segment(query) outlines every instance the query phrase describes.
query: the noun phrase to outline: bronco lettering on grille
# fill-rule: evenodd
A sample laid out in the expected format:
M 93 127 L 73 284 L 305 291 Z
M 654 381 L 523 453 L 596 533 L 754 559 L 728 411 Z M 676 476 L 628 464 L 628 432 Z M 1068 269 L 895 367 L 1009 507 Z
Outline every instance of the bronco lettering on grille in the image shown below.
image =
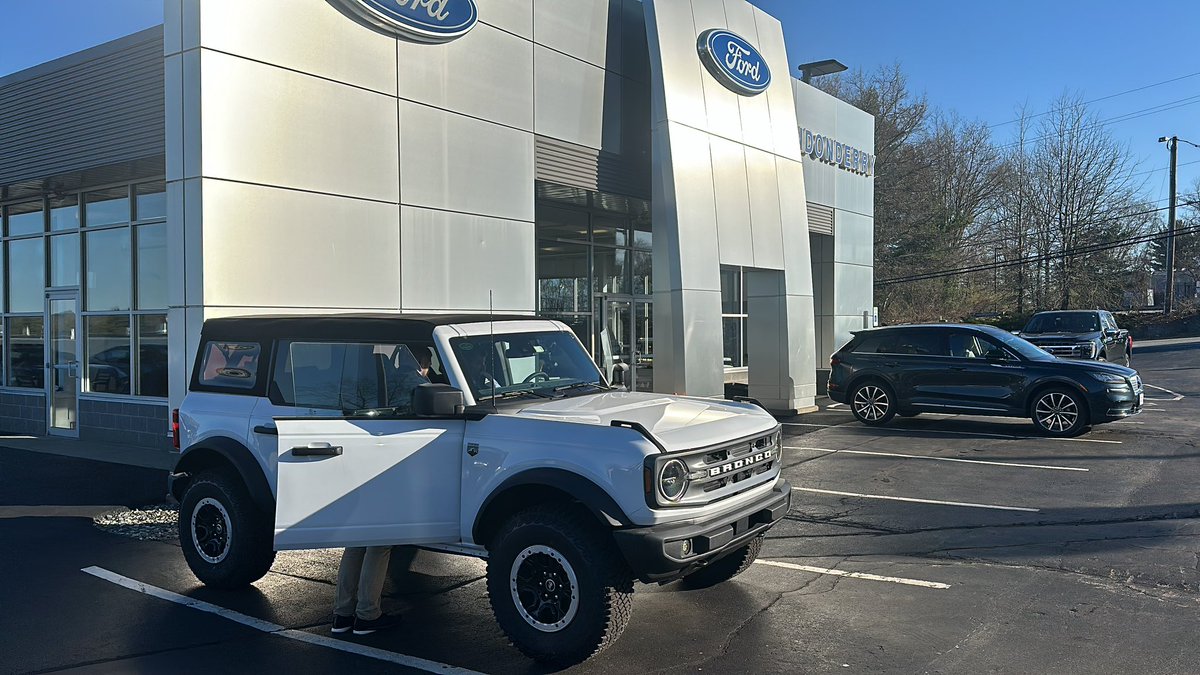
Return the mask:
M 716 477 L 731 472 L 736 471 L 753 466 L 772 459 L 774 455 L 774 449 L 768 449 L 768 450 L 730 462 L 727 462 L 719 466 L 710 467 L 708 470 L 708 478 Z

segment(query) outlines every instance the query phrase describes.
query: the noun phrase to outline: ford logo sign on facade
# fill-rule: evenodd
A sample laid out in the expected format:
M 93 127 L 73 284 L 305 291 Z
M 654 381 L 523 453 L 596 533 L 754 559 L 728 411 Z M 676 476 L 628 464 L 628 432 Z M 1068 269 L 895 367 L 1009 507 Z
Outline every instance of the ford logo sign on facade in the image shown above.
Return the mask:
M 728 88 L 741 95 L 752 96 L 763 92 L 769 87 L 771 79 L 770 71 L 765 59 L 749 42 L 728 30 L 720 29 L 711 29 L 704 32 L 699 36 L 697 46 L 701 60 L 713 76 Z
M 445 42 L 462 36 L 474 26 L 478 18 L 478 11 L 474 0 L 331 0 L 352 14 L 391 35 L 423 42 Z

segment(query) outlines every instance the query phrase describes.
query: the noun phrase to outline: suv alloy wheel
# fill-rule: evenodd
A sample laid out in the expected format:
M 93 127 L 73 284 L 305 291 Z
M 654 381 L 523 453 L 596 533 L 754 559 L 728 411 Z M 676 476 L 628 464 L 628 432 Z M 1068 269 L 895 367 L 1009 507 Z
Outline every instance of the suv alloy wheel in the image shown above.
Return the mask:
M 1038 393 L 1031 408 L 1031 417 L 1036 427 L 1045 434 L 1060 437 L 1076 436 L 1086 428 L 1088 421 L 1088 412 L 1085 401 L 1078 394 L 1064 387 L 1055 387 Z
M 614 643 L 626 627 L 631 613 L 632 576 L 612 543 L 589 516 L 558 505 L 529 508 L 512 516 L 490 544 L 487 571 L 488 596 L 497 621 L 511 641 L 525 655 L 541 662 L 563 666 L 578 663 Z
M 258 509 L 239 480 L 220 470 L 206 470 L 196 475 L 189 483 L 181 501 L 179 519 L 179 540 L 186 561 L 197 578 L 207 586 L 224 589 L 232 589 L 244 587 L 263 577 L 270 568 L 275 556 L 268 517 Z
M 849 398 L 851 410 L 857 420 L 865 424 L 874 426 L 884 424 L 891 420 L 896 413 L 894 396 L 885 384 L 877 380 L 868 380 L 856 386 Z

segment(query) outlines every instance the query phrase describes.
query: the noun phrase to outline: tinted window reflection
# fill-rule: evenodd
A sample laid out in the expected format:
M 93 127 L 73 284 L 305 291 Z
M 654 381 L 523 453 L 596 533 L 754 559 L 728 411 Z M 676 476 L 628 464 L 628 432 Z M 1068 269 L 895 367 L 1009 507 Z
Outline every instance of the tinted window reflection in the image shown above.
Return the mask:
M 76 196 L 70 196 L 50 200 L 50 230 L 56 231 L 79 229 L 79 210 Z
M 138 307 L 142 309 L 162 309 L 167 307 L 167 260 L 166 223 L 138 226 L 137 231 L 137 269 Z
M 127 223 L 130 219 L 130 214 L 128 190 L 125 186 L 86 194 L 86 226 L 93 227 L 110 224 Z
M 45 227 L 42 201 L 38 201 L 19 203 L 6 207 L 7 217 L 7 236 L 20 236 L 44 232 Z
M 125 310 L 130 308 L 131 285 L 130 256 L 130 231 L 126 228 L 94 232 L 89 232 L 86 239 L 87 269 L 87 309 L 93 311 Z
M 9 349 L 7 366 L 8 386 L 40 389 L 44 388 L 44 363 L 43 316 L 34 317 L 13 317 L 8 320 Z
M 166 205 L 165 182 L 161 181 L 136 185 L 136 219 L 143 220 L 166 217 Z
M 30 239 L 8 241 L 9 279 L 9 312 L 44 312 L 45 254 L 43 237 Z
M 144 315 L 136 317 L 138 324 L 138 394 L 143 396 L 166 397 L 168 393 L 167 336 L 167 317 L 164 313 L 155 315 Z
M 77 233 L 61 235 L 55 235 L 50 238 L 51 244 L 50 250 L 51 260 L 51 286 L 74 286 L 79 284 L 79 271 L 80 260 L 79 237 Z
M 129 315 L 117 316 L 85 316 L 87 342 L 89 391 L 99 393 L 129 394 L 131 382 L 131 355 L 129 321 Z

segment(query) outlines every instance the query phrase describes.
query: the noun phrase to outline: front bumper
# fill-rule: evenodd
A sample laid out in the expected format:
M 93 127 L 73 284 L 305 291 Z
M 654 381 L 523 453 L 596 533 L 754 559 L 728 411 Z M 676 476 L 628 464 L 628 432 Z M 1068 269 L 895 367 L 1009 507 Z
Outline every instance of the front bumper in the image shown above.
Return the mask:
M 765 532 L 788 513 L 791 502 L 792 490 L 789 483 L 780 477 L 771 491 L 758 500 L 736 511 L 717 518 L 618 530 L 613 533 L 616 543 L 636 577 L 646 583 L 665 583 L 682 577 L 739 549 L 755 537 Z M 691 543 L 691 554 L 683 555 L 680 547 L 685 540 Z
M 1136 415 L 1143 411 L 1143 391 L 1133 389 L 1129 387 L 1112 387 L 1102 392 L 1092 394 L 1089 398 L 1089 403 L 1094 423 L 1100 423 L 1118 420 Z

